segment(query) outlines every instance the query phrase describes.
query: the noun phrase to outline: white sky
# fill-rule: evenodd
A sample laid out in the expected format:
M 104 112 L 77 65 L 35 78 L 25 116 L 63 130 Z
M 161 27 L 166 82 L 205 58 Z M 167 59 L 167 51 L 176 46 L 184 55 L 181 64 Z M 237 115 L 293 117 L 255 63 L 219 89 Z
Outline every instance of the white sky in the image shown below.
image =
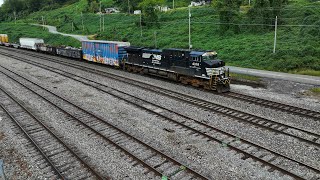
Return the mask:
M 0 0 L 0 6 L 3 4 L 3 0 Z

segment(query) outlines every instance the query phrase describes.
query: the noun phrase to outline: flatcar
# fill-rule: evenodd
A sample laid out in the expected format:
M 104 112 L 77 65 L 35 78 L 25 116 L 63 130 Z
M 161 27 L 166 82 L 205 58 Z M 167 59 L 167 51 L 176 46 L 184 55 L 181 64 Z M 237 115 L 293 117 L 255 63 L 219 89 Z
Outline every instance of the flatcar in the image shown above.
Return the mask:
M 36 45 L 36 49 L 38 52 L 42 52 L 48 54 L 55 55 L 57 54 L 56 50 L 57 48 L 53 46 L 48 45 L 43 43 L 37 43 Z
M 73 58 L 76 59 L 82 59 L 82 50 L 77 48 L 69 47 L 57 47 L 56 50 L 56 55 L 67 57 Z

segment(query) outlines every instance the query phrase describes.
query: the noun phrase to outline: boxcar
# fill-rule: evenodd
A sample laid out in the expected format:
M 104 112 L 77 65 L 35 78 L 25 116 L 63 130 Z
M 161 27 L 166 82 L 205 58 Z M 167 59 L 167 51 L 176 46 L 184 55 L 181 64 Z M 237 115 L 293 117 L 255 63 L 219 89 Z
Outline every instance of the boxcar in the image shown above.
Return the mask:
M 119 66 L 121 65 L 121 61 L 125 59 L 127 54 L 126 55 L 126 50 L 123 48 L 131 45 L 129 42 L 106 41 L 95 40 L 89 40 L 85 41 L 82 41 L 82 47 L 83 59 L 89 61 L 105 64 L 113 66 Z

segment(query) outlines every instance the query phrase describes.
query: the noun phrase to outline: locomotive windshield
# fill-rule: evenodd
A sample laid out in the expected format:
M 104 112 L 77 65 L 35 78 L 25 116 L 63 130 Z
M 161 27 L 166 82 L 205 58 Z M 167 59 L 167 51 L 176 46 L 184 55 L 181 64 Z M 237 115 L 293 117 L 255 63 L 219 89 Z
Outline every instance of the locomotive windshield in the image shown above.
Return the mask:
M 217 55 L 218 54 L 214 51 L 212 52 L 207 52 L 202 55 L 202 57 L 203 61 L 214 60 Z

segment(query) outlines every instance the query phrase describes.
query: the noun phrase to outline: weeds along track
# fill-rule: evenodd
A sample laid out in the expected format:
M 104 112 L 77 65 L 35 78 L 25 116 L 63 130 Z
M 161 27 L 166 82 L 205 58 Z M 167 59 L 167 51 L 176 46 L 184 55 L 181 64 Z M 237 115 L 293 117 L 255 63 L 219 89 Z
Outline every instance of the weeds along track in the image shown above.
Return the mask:
M 316 121 L 320 121 L 320 112 L 315 111 L 307 109 L 286 104 L 260 98 L 234 92 L 231 92 L 227 93 L 217 94 L 227 97 L 232 98 L 262 106 L 273 109 L 279 111 L 286 112 L 290 114 L 298 115 L 302 117 L 305 117 L 313 119 Z M 48 55 L 44 57 L 44 56 L 38 53 L 35 53 L 17 50 L 11 49 L 9 50 L 22 54 L 42 59 L 45 58 L 45 60 L 51 61 L 71 66 L 74 68 L 80 69 L 84 70 L 83 68 L 87 68 L 85 70 L 91 72 L 100 73 L 100 75 L 106 76 L 106 77 L 115 79 L 130 84 L 134 85 L 139 84 L 145 86 L 154 86 L 149 84 L 136 80 L 122 76 L 120 76 L 115 74 L 102 71 L 81 65 L 63 61 L 59 60 L 55 58 L 48 57 Z M 5 49 L 8 50 L 10 49 L 2 47 L 1 47 L 1 49 Z
M 67 120 L 77 124 L 85 134 L 89 134 L 93 138 L 93 133 L 95 138 L 96 137 L 103 139 L 106 146 L 113 146 L 118 150 L 124 153 L 129 163 L 135 166 L 142 166 L 146 169 L 144 173 L 149 176 L 160 177 L 165 177 L 176 179 L 209 179 L 204 176 L 189 168 L 173 158 L 172 158 L 153 147 L 152 147 L 108 122 L 101 117 L 85 110 L 64 98 L 37 84 L 17 74 L 12 71 L 1 69 L 0 72 L 30 91 L 37 95 L 45 101 L 49 103 L 56 108 L 57 108 L 69 118 Z
M 96 172 L 94 167 L 85 161 L 85 156 L 80 153 L 77 148 L 73 146 L 62 137 L 58 135 L 48 126 L 20 102 L 12 95 L 0 86 L 0 106 L 14 122 L 19 131 L 23 133 L 28 140 L 24 145 L 28 148 L 29 152 L 36 160 L 40 168 L 45 169 L 46 173 L 45 176 L 49 179 L 69 179 L 80 178 L 103 179 L 109 179 L 103 177 L 97 172 Z
M 172 125 L 180 127 L 193 134 L 199 135 L 199 139 L 205 139 L 216 143 L 220 143 L 224 146 L 242 155 L 242 159 L 252 159 L 259 162 L 264 166 L 269 166 L 272 170 L 276 170 L 298 179 L 303 179 L 307 173 L 308 178 L 318 177 L 320 174 L 318 167 L 313 167 L 313 165 L 298 161 L 291 157 L 280 154 L 269 148 L 261 146 L 240 137 L 237 137 L 237 135 L 226 132 L 178 113 L 146 101 L 140 98 L 135 97 L 129 94 L 102 84 L 98 82 L 63 71 L 49 66 L 43 65 L 25 60 L 23 60 L 19 57 L 8 55 L 18 60 L 24 61 L 39 67 L 59 74 L 97 89 L 136 106 L 144 110 L 163 118 L 166 122 L 172 123 Z M 187 99 L 185 100 L 193 104 L 194 100 Z M 312 142 L 306 139 L 303 141 Z M 320 145 L 314 142 L 313 145 Z M 178 99 L 184 97 L 177 96 Z M 201 105 L 203 105 L 203 100 L 201 100 Z M 221 113 L 224 114 L 223 108 Z M 18 74 L 14 73 L 17 77 Z M 11 70 L 7 69 L 13 73 Z

